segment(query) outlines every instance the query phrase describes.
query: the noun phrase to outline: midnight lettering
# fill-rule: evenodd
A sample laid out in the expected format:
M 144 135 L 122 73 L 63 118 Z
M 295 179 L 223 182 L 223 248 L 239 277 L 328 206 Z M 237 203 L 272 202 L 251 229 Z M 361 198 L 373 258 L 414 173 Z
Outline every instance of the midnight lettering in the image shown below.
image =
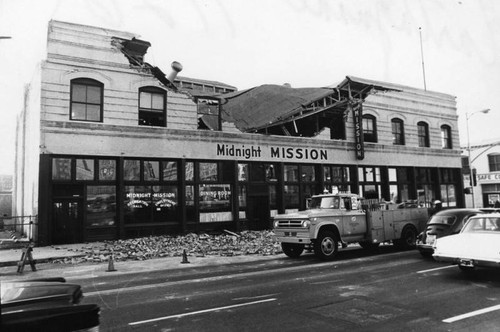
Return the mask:
M 241 147 L 235 147 L 235 145 L 221 144 L 217 144 L 217 156 L 221 156 L 240 157 L 247 159 L 254 158 L 261 158 L 261 148 L 252 146 L 246 148 L 243 144 Z

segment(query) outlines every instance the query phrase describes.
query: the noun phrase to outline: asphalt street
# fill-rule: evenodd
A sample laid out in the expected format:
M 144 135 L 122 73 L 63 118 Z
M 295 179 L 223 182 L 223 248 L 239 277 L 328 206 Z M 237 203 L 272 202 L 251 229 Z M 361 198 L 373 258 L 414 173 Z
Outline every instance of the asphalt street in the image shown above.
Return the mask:
M 500 271 L 479 270 L 472 276 L 461 273 L 458 268 L 422 258 L 416 250 L 398 251 L 387 245 L 373 254 L 359 248 L 340 252 L 337 261 L 323 263 L 308 253 L 296 260 L 280 255 L 261 260 L 233 262 L 229 264 L 195 265 L 180 269 L 161 268 L 124 273 L 84 274 L 85 268 L 69 276 L 68 282 L 81 283 L 85 294 L 84 303 L 98 303 L 101 308 L 101 331 L 295 331 L 301 330 L 338 331 L 498 331 L 500 327 Z

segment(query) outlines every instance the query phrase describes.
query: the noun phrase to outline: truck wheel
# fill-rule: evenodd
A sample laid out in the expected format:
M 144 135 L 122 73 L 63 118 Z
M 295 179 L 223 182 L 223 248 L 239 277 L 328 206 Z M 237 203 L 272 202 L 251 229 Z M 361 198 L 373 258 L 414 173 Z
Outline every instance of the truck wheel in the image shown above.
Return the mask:
M 321 231 L 318 236 L 318 237 L 314 243 L 314 254 L 322 260 L 330 260 L 334 259 L 338 251 L 338 241 L 335 236 L 335 234 L 331 231 Z
M 291 258 L 298 258 L 302 253 L 304 249 L 304 245 L 300 244 L 282 243 L 281 244 L 282 249 L 285 254 L 286 255 Z
M 359 244 L 363 249 L 368 250 L 373 250 L 379 247 L 380 243 L 364 242 L 359 242 Z
M 415 247 L 416 245 L 417 233 L 415 229 L 416 228 L 409 226 L 411 227 L 405 227 L 402 232 L 401 238 L 396 241 L 395 240 L 395 245 L 402 249 L 410 249 Z

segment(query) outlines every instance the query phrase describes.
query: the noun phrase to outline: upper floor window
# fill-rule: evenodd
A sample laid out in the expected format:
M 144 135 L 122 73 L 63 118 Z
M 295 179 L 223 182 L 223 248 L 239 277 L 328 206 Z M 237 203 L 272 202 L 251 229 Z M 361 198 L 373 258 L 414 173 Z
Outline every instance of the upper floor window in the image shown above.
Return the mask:
M 71 79 L 70 119 L 73 120 L 102 122 L 103 116 L 103 84 L 95 80 L 86 78 Z
M 368 115 L 363 115 L 362 122 L 363 133 L 365 142 L 372 142 L 376 143 L 377 141 L 377 135 L 376 118 L 372 115 L 370 115 L 366 114 Z
M 405 144 L 404 135 L 404 122 L 400 119 L 393 119 L 391 120 L 392 130 L 393 144 L 396 145 L 403 145 Z
M 451 149 L 452 147 L 451 132 L 451 128 L 447 125 L 443 125 L 442 124 L 441 129 L 442 149 Z
M 418 133 L 418 141 L 419 147 L 428 147 L 430 146 L 429 139 L 429 131 L 428 124 L 424 122 L 419 122 L 417 123 Z
M 166 127 L 166 91 L 156 87 L 144 87 L 139 89 L 139 125 L 150 126 L 157 126 Z
M 495 172 L 500 171 L 500 154 L 489 154 L 488 157 L 489 171 L 491 172 Z
M 221 130 L 221 123 L 220 112 L 219 101 L 215 99 L 204 99 L 201 98 L 197 100 L 198 116 L 198 129 L 214 130 L 218 131 Z

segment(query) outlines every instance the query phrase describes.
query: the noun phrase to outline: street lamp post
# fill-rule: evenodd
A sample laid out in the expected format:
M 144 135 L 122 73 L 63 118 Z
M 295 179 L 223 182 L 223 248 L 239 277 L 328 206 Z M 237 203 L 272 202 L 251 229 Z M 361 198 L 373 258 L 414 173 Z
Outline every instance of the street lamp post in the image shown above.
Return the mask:
M 466 119 L 467 137 L 467 141 L 468 161 L 469 173 L 471 188 L 472 207 L 475 208 L 474 189 L 474 183 L 472 178 L 473 174 L 472 170 L 471 159 L 470 139 L 469 134 L 469 120 L 473 115 L 478 113 L 482 113 L 486 114 L 491 110 L 489 109 L 483 109 L 485 110 L 481 110 L 470 113 L 466 113 Z

